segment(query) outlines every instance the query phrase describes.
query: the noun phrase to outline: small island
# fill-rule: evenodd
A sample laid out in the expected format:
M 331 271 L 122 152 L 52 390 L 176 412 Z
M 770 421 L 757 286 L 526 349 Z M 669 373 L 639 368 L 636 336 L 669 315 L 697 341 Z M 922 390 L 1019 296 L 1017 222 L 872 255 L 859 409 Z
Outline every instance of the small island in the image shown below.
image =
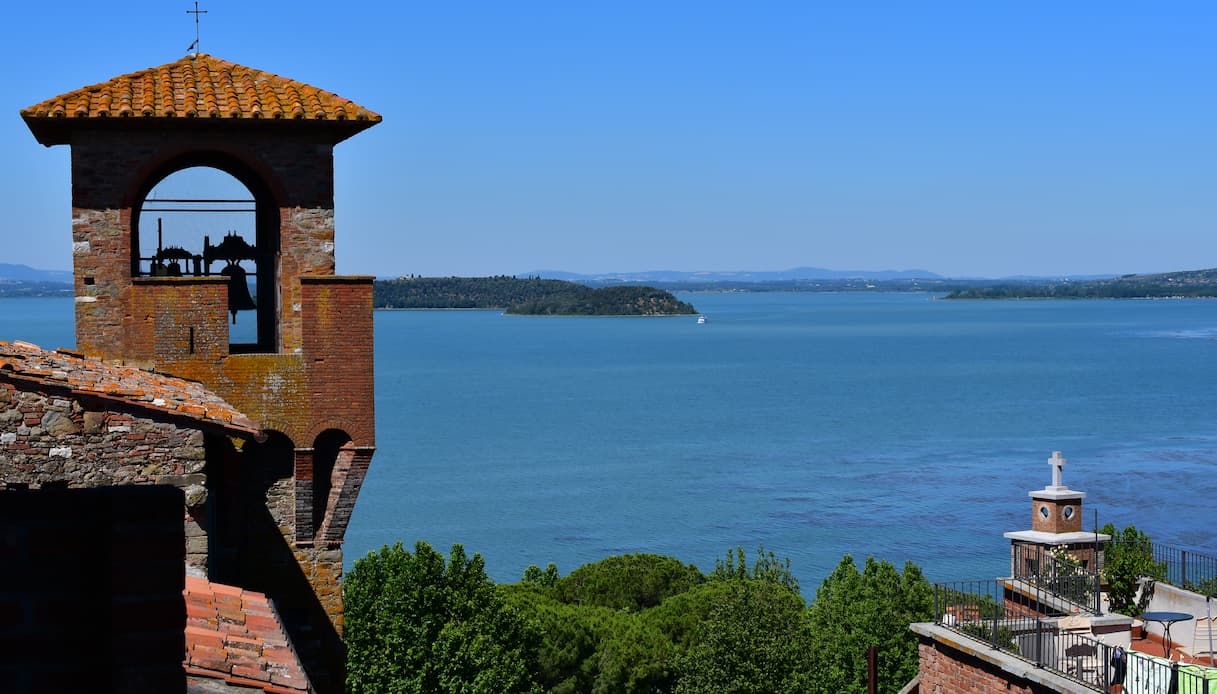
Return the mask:
M 507 276 L 476 278 L 446 278 L 402 277 L 391 280 L 376 280 L 374 287 L 374 307 L 386 309 L 500 309 L 509 314 L 523 315 L 649 316 L 695 315 L 694 307 L 677 299 L 668 291 L 645 286 L 618 286 L 594 288 L 568 281 Z

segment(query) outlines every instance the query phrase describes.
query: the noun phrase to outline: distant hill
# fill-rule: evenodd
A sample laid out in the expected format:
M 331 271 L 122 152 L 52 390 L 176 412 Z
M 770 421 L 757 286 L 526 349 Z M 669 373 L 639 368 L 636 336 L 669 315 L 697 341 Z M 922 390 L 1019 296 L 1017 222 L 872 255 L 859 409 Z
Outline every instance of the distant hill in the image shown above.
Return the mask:
M 715 282 L 734 283 L 757 283 L 814 280 L 838 280 L 857 279 L 880 280 L 915 279 L 943 279 L 940 275 L 921 269 L 872 271 L 852 270 L 842 271 L 811 267 L 800 267 L 781 271 L 706 271 L 702 272 L 654 271 L 583 274 L 549 270 L 530 272 L 527 276 L 564 280 L 588 284 L 661 283 L 668 285 L 685 282 L 702 285 Z
M 666 291 L 644 286 L 620 286 L 597 288 L 562 280 L 533 278 L 521 279 L 508 276 L 478 278 L 438 278 L 404 277 L 393 280 L 377 280 L 374 285 L 373 303 L 375 308 L 480 309 L 501 309 L 512 314 L 541 315 L 645 315 L 650 316 L 691 314 L 696 312 L 691 305 L 680 301 Z
M 73 280 L 73 273 L 69 271 L 39 270 L 25 265 L 0 263 L 0 281 L 46 282 L 71 284 Z
M 955 299 L 1056 298 L 1154 298 L 1217 297 L 1217 268 L 1144 275 L 1131 274 L 1112 278 L 1085 280 L 1006 280 L 976 283 L 971 286 L 955 288 L 944 298 Z
M 30 297 L 71 296 L 73 289 L 73 277 L 71 272 L 39 270 L 25 265 L 5 264 L 0 262 L 0 297 Z

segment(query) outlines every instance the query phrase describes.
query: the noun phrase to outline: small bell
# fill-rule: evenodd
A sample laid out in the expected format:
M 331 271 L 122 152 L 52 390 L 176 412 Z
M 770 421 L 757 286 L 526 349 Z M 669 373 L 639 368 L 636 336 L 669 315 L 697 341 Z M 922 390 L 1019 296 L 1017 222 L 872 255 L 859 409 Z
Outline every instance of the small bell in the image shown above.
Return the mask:
M 228 299 L 228 308 L 232 315 L 232 321 L 235 325 L 237 311 L 255 309 L 256 303 L 249 291 L 246 271 L 237 263 L 231 262 L 223 268 L 220 274 L 229 278 Z

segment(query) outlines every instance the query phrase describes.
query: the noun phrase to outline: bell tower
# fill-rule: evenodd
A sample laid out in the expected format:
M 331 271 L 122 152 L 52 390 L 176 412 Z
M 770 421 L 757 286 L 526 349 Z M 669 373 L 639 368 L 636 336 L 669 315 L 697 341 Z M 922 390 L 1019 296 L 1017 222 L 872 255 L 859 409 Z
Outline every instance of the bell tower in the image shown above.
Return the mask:
M 47 99 L 20 112 L 40 144 L 70 146 L 76 349 L 86 356 L 197 380 L 260 425 L 267 442 L 250 442 L 240 451 L 239 464 L 208 462 L 211 547 L 209 578 L 267 593 L 278 601 L 299 648 L 314 640 L 321 651 L 334 647 L 324 633 L 342 633 L 341 546 L 353 506 L 375 449 L 373 370 L 372 277 L 335 275 L 333 152 L 335 145 L 381 121 L 381 116 L 337 95 L 296 81 L 200 53 L 170 63 L 128 74 Z M 158 206 L 198 204 L 205 195 L 168 200 L 150 194 L 165 178 L 192 167 L 214 168 L 236 179 L 248 192 L 248 199 L 227 201 L 249 206 L 253 229 L 237 235 L 217 224 L 191 246 L 164 243 L 153 213 Z M 255 515 L 277 530 L 257 537 L 246 531 Z M 251 327 L 248 340 L 232 340 L 233 320 Z

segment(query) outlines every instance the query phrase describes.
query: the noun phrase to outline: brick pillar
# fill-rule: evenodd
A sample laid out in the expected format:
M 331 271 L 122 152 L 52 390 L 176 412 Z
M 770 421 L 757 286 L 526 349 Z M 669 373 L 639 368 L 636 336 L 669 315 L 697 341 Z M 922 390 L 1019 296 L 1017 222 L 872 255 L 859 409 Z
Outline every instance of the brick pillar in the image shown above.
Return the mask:
M 310 448 L 296 448 L 295 453 L 295 536 L 294 540 L 296 545 L 312 545 L 315 533 L 313 526 L 313 489 L 314 449 Z

